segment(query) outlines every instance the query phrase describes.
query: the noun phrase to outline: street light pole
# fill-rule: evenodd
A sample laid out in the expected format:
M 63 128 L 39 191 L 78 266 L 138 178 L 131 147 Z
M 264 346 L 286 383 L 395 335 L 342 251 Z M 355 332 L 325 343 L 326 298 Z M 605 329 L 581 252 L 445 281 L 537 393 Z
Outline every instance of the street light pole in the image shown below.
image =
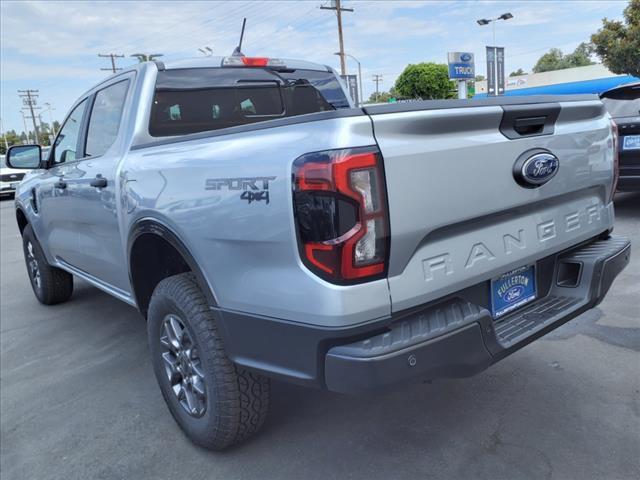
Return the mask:
M 491 23 L 492 23 L 493 35 L 493 46 L 496 46 L 496 32 L 495 28 L 496 22 L 494 19 Z
M 359 97 L 359 105 L 357 106 L 361 106 L 364 103 L 363 100 L 362 75 L 361 70 L 361 64 L 359 60 L 355 57 L 352 55 L 347 53 L 343 53 L 344 55 L 349 57 L 353 59 L 357 63 L 358 67 L 358 72 L 359 88 L 360 92 Z M 341 52 L 337 52 L 333 55 L 341 56 Z
M 493 32 L 493 44 L 492 46 L 496 47 L 496 36 L 495 25 L 498 20 L 502 20 L 506 21 L 514 17 L 509 11 L 495 18 L 484 19 L 486 18 L 477 20 L 477 23 L 481 26 L 487 25 L 491 23 Z

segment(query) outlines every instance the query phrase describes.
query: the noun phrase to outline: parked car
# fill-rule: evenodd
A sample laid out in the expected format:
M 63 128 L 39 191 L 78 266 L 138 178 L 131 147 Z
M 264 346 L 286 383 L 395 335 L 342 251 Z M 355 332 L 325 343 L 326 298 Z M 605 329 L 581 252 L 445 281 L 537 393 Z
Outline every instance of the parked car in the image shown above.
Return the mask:
M 606 91 L 601 96 L 603 102 L 617 126 L 619 134 L 618 154 L 619 158 L 619 168 L 618 191 L 640 191 L 640 82 L 635 82 Z
M 0 196 L 4 197 L 13 196 L 17 186 L 24 176 L 27 170 L 18 168 L 9 167 L 6 163 L 6 159 L 5 155 L 0 155 Z
M 48 306 L 71 298 L 74 275 L 139 309 L 147 324 L 149 348 L 155 375 L 171 414 L 190 439 L 207 448 L 222 449 L 250 437 L 262 426 L 270 403 L 270 377 L 336 392 L 364 392 L 408 380 L 468 376 L 479 372 L 599 303 L 630 258 L 629 241 L 612 235 L 616 130 L 597 95 L 413 102 L 354 108 L 332 68 L 302 61 L 232 56 L 167 63 L 144 62 L 108 78 L 81 96 L 68 114 L 47 161 L 41 161 L 40 146 L 12 147 L 7 158 L 10 165 L 34 168 L 17 188 L 16 211 L 30 282 L 37 299 Z

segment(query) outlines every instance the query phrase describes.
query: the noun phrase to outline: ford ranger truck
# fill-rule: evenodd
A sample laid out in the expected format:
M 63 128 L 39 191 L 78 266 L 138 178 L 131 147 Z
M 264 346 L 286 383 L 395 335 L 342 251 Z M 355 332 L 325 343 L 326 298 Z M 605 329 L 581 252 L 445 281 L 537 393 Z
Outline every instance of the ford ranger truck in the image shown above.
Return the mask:
M 6 161 L 14 167 L 34 168 L 18 186 L 15 204 L 29 278 L 37 299 L 48 306 L 70 299 L 74 276 L 137 308 L 146 320 L 149 350 L 160 390 L 172 415 L 191 441 L 208 448 L 220 450 L 250 437 L 261 427 L 268 411 L 271 378 L 338 392 L 364 392 L 412 380 L 471 376 L 598 304 L 629 260 L 629 241 L 612 235 L 617 161 L 616 130 L 597 96 L 549 97 L 501 97 L 479 100 L 426 101 L 355 108 L 332 68 L 302 61 L 236 56 L 165 63 L 145 62 L 106 79 L 80 97 L 72 107 L 46 161 L 40 161 L 39 146 L 13 146 Z

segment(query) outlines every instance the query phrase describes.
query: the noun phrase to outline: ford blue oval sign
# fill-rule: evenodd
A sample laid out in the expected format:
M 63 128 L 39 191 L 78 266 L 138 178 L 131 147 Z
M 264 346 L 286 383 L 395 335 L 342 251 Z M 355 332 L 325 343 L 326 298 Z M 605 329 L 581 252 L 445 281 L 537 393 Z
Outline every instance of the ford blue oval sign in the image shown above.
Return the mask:
M 472 55 L 469 53 L 465 53 L 467 52 L 460 54 L 460 59 L 464 62 L 468 62 L 472 59 Z
M 548 151 L 537 150 L 528 152 L 520 156 L 514 167 L 514 175 L 517 181 L 523 186 L 530 188 L 538 187 L 546 183 L 554 177 L 559 168 L 559 161 L 557 157 Z

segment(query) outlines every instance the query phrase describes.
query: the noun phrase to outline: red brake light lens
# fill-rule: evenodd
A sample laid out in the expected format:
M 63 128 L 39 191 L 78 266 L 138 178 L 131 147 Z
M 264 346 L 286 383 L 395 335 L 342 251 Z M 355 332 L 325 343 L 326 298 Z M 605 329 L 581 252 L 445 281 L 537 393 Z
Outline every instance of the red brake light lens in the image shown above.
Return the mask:
M 298 229 L 301 255 L 306 266 L 323 278 L 336 283 L 352 283 L 383 277 L 386 273 L 388 260 L 389 228 L 388 213 L 382 159 L 377 147 L 361 148 L 320 152 L 304 155 L 295 161 L 293 170 L 294 180 L 294 205 Z
M 231 56 L 222 58 L 221 67 L 285 67 L 285 63 L 280 59 L 264 57 Z
M 263 67 L 268 65 L 269 61 L 269 59 L 265 57 L 241 57 L 242 59 L 243 64 L 247 66 L 259 67 Z

